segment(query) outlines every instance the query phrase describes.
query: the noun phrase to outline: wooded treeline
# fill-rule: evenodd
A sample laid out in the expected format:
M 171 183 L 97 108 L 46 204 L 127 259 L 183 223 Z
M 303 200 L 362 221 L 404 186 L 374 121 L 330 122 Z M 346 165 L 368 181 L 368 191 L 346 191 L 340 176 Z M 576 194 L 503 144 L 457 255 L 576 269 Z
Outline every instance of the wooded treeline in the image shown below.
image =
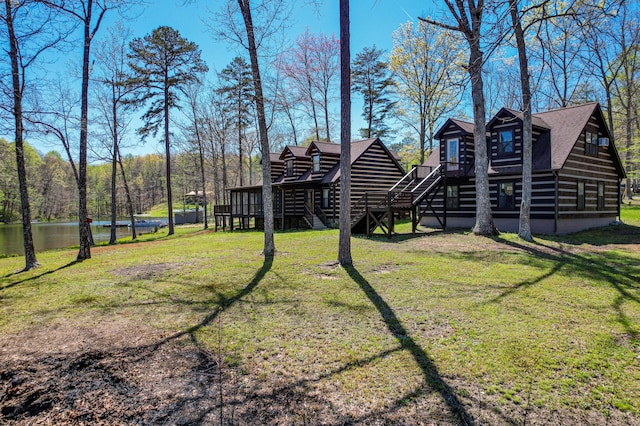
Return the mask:
M 0 118 L 5 134 L 16 133 L 15 145 L 3 142 L 0 186 L 1 220 L 20 220 L 19 198 L 31 198 L 32 212 L 22 210 L 22 216 L 47 220 L 77 216 L 82 226 L 88 215 L 139 213 L 163 201 L 178 205 L 185 192 L 205 190 L 211 204 L 226 203 L 226 188 L 260 182 L 260 145 L 267 140 L 271 151 L 280 151 L 284 145 L 304 145 L 313 140 L 339 140 L 339 42 L 334 35 L 307 31 L 285 42 L 275 42 L 293 4 L 284 0 L 265 0 L 252 6 L 242 1 L 228 1 L 212 19 L 219 24 L 214 36 L 246 47 L 247 57 L 240 55 L 227 64 L 205 64 L 200 57 L 200 47 L 182 37 L 174 28 L 160 27 L 143 37 L 134 38 L 125 26 L 127 8 L 136 2 L 96 3 L 92 0 L 80 0 L 74 9 L 62 1 L 23 0 L 6 3 L 0 14 L 1 32 L 8 45 L 0 70 L 3 99 Z M 446 0 L 442 18 L 403 23 L 391 36 L 394 48 L 387 52 L 372 45 L 355 54 L 352 61 L 352 92 L 361 99 L 363 124 L 352 137 L 379 137 L 402 156 L 405 167 L 422 162 L 434 148 L 433 134 L 445 118 L 472 110 L 468 88 L 481 77 L 483 116 L 490 116 L 501 107 L 524 109 L 521 86 L 524 76 L 518 66 L 514 29 L 519 21 L 527 57 L 531 85 L 530 108 L 535 111 L 599 100 L 604 108 L 628 174 L 627 189 L 639 179 L 640 40 L 639 7 L 634 3 L 617 0 L 602 2 L 521 1 L 474 1 L 463 7 Z M 81 50 L 84 62 L 63 75 L 48 72 L 53 59 Z M 252 51 L 246 30 L 251 7 L 262 10 Z M 160 142 L 165 155 L 128 156 L 144 140 L 148 144 Z M 23 146 L 23 134 L 34 144 L 57 144 L 59 153 L 40 155 Z M 100 30 L 103 15 L 118 12 L 122 18 L 116 26 Z M 258 62 L 249 53 L 260 54 L 262 73 L 257 97 Z

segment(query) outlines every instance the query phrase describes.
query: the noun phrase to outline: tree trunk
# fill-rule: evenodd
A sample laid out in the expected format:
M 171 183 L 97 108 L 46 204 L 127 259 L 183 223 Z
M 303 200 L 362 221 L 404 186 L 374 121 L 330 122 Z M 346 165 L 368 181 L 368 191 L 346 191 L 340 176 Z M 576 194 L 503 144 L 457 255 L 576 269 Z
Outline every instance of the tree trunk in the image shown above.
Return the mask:
M 627 86 L 627 97 L 625 109 L 625 140 L 625 145 L 626 151 L 625 155 L 626 171 L 627 176 L 625 186 L 626 199 L 631 200 L 633 199 L 631 174 L 633 157 L 631 148 L 633 140 L 632 139 L 632 109 L 631 88 Z
M 93 0 L 88 0 L 86 6 L 86 16 L 83 23 L 84 29 L 84 38 L 81 95 L 81 112 L 79 158 L 78 185 L 79 197 L 79 238 L 80 246 L 77 258 L 78 261 L 86 260 L 91 258 L 90 245 L 91 245 L 90 234 L 90 226 L 88 221 L 87 200 L 87 150 L 88 128 L 88 97 L 89 75 L 89 65 L 91 41 L 91 34 L 90 27 L 93 9 Z
M 132 240 L 135 240 L 137 238 L 135 226 L 135 222 L 133 205 L 128 185 L 119 150 L 119 147 L 116 152 L 121 173 L 123 179 L 123 183 L 125 190 L 127 206 L 128 206 L 128 212 L 130 216 L 132 235 Z
M 521 82 L 523 109 L 523 154 L 522 177 L 522 189 L 519 222 L 519 229 L 518 233 L 519 237 L 527 241 L 532 241 L 530 222 L 531 194 L 532 188 L 532 125 L 531 96 L 530 83 L 528 69 L 528 64 L 524 34 L 520 21 L 517 5 L 517 0 L 509 0 L 510 12 L 516 40 L 518 53 Z
M 228 183 L 228 173 L 226 159 L 226 148 L 224 144 L 221 144 L 221 152 L 222 174 L 222 180 L 223 186 L 222 190 L 223 204 L 228 204 L 229 202 L 227 193 Z
M 325 115 L 326 135 L 326 141 L 329 142 L 331 141 L 330 136 L 329 120 L 328 103 L 328 94 L 325 93 L 324 109 Z
M 425 161 L 425 154 L 426 132 L 426 120 L 424 112 L 421 112 L 420 117 L 420 129 L 419 133 L 420 143 L 420 164 L 423 164 Z
M 109 244 L 115 244 L 117 240 L 116 229 L 117 208 L 116 203 L 116 187 L 117 165 L 118 141 L 118 135 L 117 128 L 118 124 L 117 113 L 117 102 L 115 92 L 115 85 L 112 85 L 112 117 L 113 121 L 112 126 L 112 136 L 113 140 L 111 180 L 111 220 L 110 239 Z
M 486 134 L 486 116 L 482 77 L 483 55 L 480 49 L 479 30 L 475 34 L 467 36 L 470 46 L 469 71 L 472 87 L 472 97 L 474 117 L 475 174 L 476 180 L 476 222 L 472 232 L 477 235 L 497 235 L 497 230 L 493 222 L 491 208 L 488 172 L 488 160 Z
M 306 70 L 307 75 L 307 79 L 309 94 L 309 99 L 311 104 L 312 112 L 314 123 L 315 128 L 316 140 L 320 141 L 318 121 L 315 101 L 313 97 L 313 93 L 312 82 L 311 77 L 308 70 Z
M 24 157 L 24 149 L 22 111 L 22 86 L 20 83 L 20 70 L 18 62 L 18 42 L 13 25 L 13 10 L 11 6 L 11 0 L 5 0 L 7 29 L 9 40 L 9 56 L 11 60 L 11 73 L 13 89 L 13 116 L 15 124 L 15 135 L 16 163 L 18 175 L 18 183 L 20 190 L 20 201 L 22 205 L 22 234 L 24 241 L 25 266 L 24 268 L 25 272 L 38 266 L 38 261 L 35 248 L 33 244 L 33 235 L 31 231 L 31 205 L 29 202 L 29 193 L 27 181 L 27 170 Z
M 339 243 L 338 262 L 343 266 L 350 266 L 353 264 L 351 250 L 351 216 L 350 212 L 351 184 L 351 102 L 350 81 L 351 77 L 350 66 L 350 31 L 349 0 L 340 0 L 339 4 L 340 10 L 340 62 L 341 124 L 340 191 Z
M 22 87 L 20 83 L 20 73 L 18 59 L 18 43 L 13 24 L 12 0 L 5 0 L 6 14 L 6 21 L 10 44 L 10 55 L 12 74 L 13 98 L 14 103 L 13 108 L 13 112 L 15 123 L 15 144 L 17 171 L 18 175 L 21 204 L 23 234 L 25 255 L 25 270 L 30 270 L 38 265 L 32 236 L 30 204 L 29 199 L 25 160 L 24 155 L 22 101 Z
M 272 194 L 271 175 L 270 148 L 268 138 L 268 129 L 267 129 L 261 78 L 251 12 L 250 0 L 237 0 L 244 20 L 246 30 L 256 98 L 256 107 L 258 118 L 259 135 L 260 139 L 262 160 L 262 171 L 263 183 L 262 188 L 263 206 L 264 228 L 264 256 L 269 259 L 275 255 L 274 231 L 273 200 Z
M 207 207 L 206 184 L 205 168 L 204 157 L 204 148 L 199 129 L 198 122 L 195 110 L 194 111 L 194 120 L 195 134 L 198 145 L 199 153 L 199 160 L 201 176 L 201 183 L 203 194 L 203 202 L 204 228 L 205 230 L 208 229 Z M 197 220 L 197 210 L 196 212 L 196 222 Z M 197 190 L 196 192 L 196 199 L 197 197 Z M 199 201 L 197 198 L 197 204 Z
M 238 129 L 238 162 L 239 160 L 238 168 L 239 182 L 239 186 L 243 186 L 244 182 L 243 177 L 243 156 L 242 133 L 242 123 L 241 108 L 242 108 L 240 95 L 239 94 L 238 103 L 238 124 L 237 122 Z
M 169 78 L 165 75 L 164 110 L 164 134 L 165 144 L 166 166 L 166 175 L 168 214 L 168 235 L 174 235 L 174 228 L 172 195 L 171 176 L 171 155 L 170 148 L 169 119 L 169 105 L 168 101 L 169 97 L 169 91 L 166 82 Z

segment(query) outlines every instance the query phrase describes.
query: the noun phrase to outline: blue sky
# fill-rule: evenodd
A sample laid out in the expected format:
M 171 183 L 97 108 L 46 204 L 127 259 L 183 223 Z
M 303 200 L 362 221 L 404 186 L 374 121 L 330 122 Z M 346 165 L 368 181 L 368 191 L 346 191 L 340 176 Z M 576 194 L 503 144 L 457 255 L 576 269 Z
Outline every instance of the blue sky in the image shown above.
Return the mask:
M 215 80 L 215 72 L 224 68 L 236 56 L 240 54 L 246 56 L 246 52 L 228 41 L 215 40 L 212 36 L 209 26 L 215 23 L 211 11 L 221 6 L 227 0 L 155 0 L 126 12 L 125 24 L 131 28 L 134 37 L 143 37 L 162 25 L 170 26 L 178 30 L 182 36 L 198 45 L 202 52 L 202 57 L 210 68 L 210 79 Z M 392 47 L 392 33 L 399 25 L 408 21 L 417 21 L 418 16 L 434 15 L 434 1 L 398 0 L 360 0 L 351 2 L 351 52 L 352 58 L 365 47 L 374 45 L 389 52 Z M 333 34 L 339 38 L 339 0 L 316 0 L 314 6 L 309 0 L 303 1 L 291 0 L 294 6 L 286 36 L 291 42 L 308 28 L 313 33 Z M 60 70 L 62 74 L 69 75 L 69 58 L 77 65 L 81 50 L 79 44 L 74 51 L 59 58 L 52 66 Z M 362 103 L 361 98 L 356 97 L 352 98 L 352 133 L 357 136 L 357 130 L 364 125 L 361 117 Z M 163 152 L 163 148 L 152 137 L 144 144 L 131 149 L 127 153 L 140 154 L 154 152 Z M 106 16 L 97 35 L 96 42 L 108 34 L 109 27 L 123 17 L 111 10 Z M 135 119 L 130 130 L 130 138 L 135 139 L 135 128 L 141 126 L 137 118 L 144 114 L 144 109 L 134 113 Z M 54 149 L 62 152 L 62 148 L 48 143 L 39 146 L 38 141 L 30 140 L 38 148 L 44 152 Z M 335 113 L 340 113 L 336 104 Z
M 209 1 L 195 0 L 185 6 L 183 0 L 161 0 L 149 3 L 131 24 L 135 36 L 144 36 L 160 25 L 170 26 L 178 30 L 182 36 L 200 45 L 203 57 L 211 69 L 222 69 L 241 51 L 227 42 L 213 40 L 207 27 L 212 21 L 210 11 L 227 0 Z M 424 15 L 433 7 L 431 1 L 401 0 L 361 0 L 351 2 L 351 29 L 352 57 L 364 47 L 374 45 L 389 51 L 392 46 L 391 34 L 400 24 Z M 338 0 L 325 0 L 320 2 L 317 9 L 306 1 L 294 2 L 289 38 L 293 40 L 308 27 L 313 33 L 322 32 L 339 36 Z
M 135 37 L 142 37 L 162 25 L 170 26 L 178 30 L 183 37 L 196 43 L 201 49 L 203 57 L 210 69 L 211 78 L 214 78 L 213 72 L 222 70 L 238 54 L 247 55 L 242 49 L 227 41 L 213 40 L 209 27 L 214 22 L 211 11 L 220 6 L 225 0 L 209 1 L 195 0 L 186 4 L 181 0 L 159 0 L 149 4 L 141 10 L 131 11 L 127 14 L 137 17 L 130 23 Z M 398 0 L 361 0 L 351 2 L 351 51 L 352 58 L 365 47 L 374 45 L 389 52 L 392 47 L 392 33 L 399 25 L 408 21 L 416 21 L 419 16 L 426 16 L 433 7 L 432 1 Z M 293 40 L 307 28 L 314 33 L 321 32 L 339 37 L 339 2 L 335 0 L 329 1 L 317 1 L 315 6 L 308 1 L 294 2 L 293 13 L 287 33 L 287 38 Z M 359 98 L 353 97 L 352 125 L 353 135 L 357 135 L 357 129 L 363 126 L 361 115 L 362 104 Z M 135 148 L 134 153 L 162 152 L 162 147 L 150 138 L 143 146 Z M 118 19 L 118 15 L 113 15 L 105 22 L 108 26 L 113 20 Z M 101 28 L 101 34 L 107 33 L 106 28 Z

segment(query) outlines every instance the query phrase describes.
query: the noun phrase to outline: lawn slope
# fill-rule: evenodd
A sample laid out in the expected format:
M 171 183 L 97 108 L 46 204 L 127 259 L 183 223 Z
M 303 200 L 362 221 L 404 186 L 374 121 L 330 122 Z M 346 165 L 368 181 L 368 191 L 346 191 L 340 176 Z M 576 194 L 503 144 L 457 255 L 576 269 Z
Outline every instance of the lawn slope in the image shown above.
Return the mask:
M 176 237 L 150 236 L 154 241 L 95 248 L 89 261 L 73 263 L 75 251 L 63 250 L 39 254 L 42 268 L 21 273 L 22 258 L 0 259 L 0 423 L 98 423 L 319 424 L 640 424 L 640 215 L 636 207 L 628 207 L 623 218 L 626 224 L 564 237 L 542 237 L 528 244 L 508 233 L 493 239 L 454 232 L 353 240 L 354 268 L 337 267 L 337 230 L 288 232 L 276 234 L 277 256 L 271 261 L 261 256 L 262 235 L 258 232 L 205 232 L 179 227 Z

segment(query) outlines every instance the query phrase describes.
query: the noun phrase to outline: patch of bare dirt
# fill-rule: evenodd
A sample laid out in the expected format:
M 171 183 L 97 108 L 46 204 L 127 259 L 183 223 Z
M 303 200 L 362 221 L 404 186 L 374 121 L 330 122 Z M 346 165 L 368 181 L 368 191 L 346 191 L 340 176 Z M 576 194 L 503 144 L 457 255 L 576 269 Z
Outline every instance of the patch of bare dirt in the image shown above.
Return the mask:
M 178 424 L 295 425 L 299 424 L 442 425 L 469 424 L 604 424 L 615 425 L 632 424 L 637 418 L 617 412 L 607 419 L 601 412 L 568 411 L 558 412 L 525 404 L 505 409 L 505 404 L 496 404 L 496 395 L 486 395 L 478 384 L 472 384 L 454 377 L 443 377 L 442 381 L 451 389 L 449 394 L 437 387 L 424 384 L 397 400 L 373 401 L 363 399 L 356 391 L 344 389 L 336 378 L 354 368 L 359 368 L 359 364 L 338 366 L 292 375 L 287 366 L 288 358 L 270 360 L 281 365 L 281 373 L 265 374 L 260 362 L 247 360 L 239 366 L 231 368 L 222 364 L 220 355 L 199 347 L 187 334 L 170 336 L 150 327 L 130 323 L 125 318 L 88 325 L 64 323 L 0 338 L 0 424 L 19 425 L 44 424 Z
M 163 276 L 172 271 L 180 269 L 186 265 L 186 263 L 181 263 L 178 262 L 174 263 L 165 263 L 143 264 L 130 267 L 118 268 L 110 271 L 115 275 L 128 277 L 131 280 L 147 280 Z

